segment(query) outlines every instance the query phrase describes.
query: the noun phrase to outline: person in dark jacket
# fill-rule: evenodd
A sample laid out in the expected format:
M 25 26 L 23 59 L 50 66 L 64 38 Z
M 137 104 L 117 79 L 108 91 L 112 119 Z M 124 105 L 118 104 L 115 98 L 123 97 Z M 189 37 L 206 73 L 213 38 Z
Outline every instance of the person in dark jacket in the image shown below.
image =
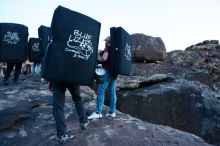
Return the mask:
M 12 71 L 15 66 L 15 69 L 13 81 L 16 85 L 19 78 L 19 74 L 20 76 L 22 66 L 22 62 L 7 62 L 6 65 L 7 63 L 7 67 L 5 72 L 4 81 L 4 85 L 6 86 L 8 85 L 8 81 Z

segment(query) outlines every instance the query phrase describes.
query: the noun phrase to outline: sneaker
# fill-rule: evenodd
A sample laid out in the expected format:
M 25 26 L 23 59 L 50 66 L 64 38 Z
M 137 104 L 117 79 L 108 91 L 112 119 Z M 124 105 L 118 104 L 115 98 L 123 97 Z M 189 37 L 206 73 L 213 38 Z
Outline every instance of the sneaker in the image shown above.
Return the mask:
M 87 118 L 90 120 L 95 119 L 102 118 L 102 114 L 100 112 L 99 114 L 95 112 L 94 112 Z
M 40 82 L 44 82 L 45 80 L 46 79 L 42 78 L 41 77 Z
M 115 112 L 111 113 L 113 114 L 108 113 L 104 116 L 109 117 L 115 118 L 116 116 Z
M 89 121 L 85 122 L 80 123 L 80 126 L 82 130 L 84 130 L 88 128 L 89 122 Z
M 63 135 L 59 136 L 61 137 L 58 136 L 57 135 L 54 139 L 59 142 L 64 143 L 75 137 L 75 135 L 71 134 L 65 134 Z

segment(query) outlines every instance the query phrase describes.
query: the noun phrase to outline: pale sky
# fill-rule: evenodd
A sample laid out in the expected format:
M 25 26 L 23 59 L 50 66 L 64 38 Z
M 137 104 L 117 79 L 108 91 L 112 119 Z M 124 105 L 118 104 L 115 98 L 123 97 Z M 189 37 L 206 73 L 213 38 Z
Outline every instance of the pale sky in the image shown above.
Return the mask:
M 28 26 L 29 30 L 29 37 L 37 37 L 38 35 L 37 30 L 40 25 L 50 26 L 54 10 L 59 5 L 63 6 L 86 15 L 100 22 L 101 22 L 101 29 L 99 45 L 99 49 L 103 49 L 104 45 L 103 39 L 110 33 L 110 27 L 116 26 L 114 27 L 122 26 L 129 34 L 140 33 L 155 37 L 161 37 L 165 44 L 167 51 L 176 50 L 183 50 L 190 45 L 195 44 L 204 40 L 208 40 L 215 39 L 220 40 L 220 0 L 107 0 L 35 0 L 0 0 L 0 23 L 2 22 L 19 23 Z

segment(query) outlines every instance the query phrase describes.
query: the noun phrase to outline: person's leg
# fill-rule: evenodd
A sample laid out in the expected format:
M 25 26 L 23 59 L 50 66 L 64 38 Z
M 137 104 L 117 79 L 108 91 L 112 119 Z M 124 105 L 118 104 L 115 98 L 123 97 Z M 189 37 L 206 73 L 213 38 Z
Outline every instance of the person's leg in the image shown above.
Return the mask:
M 9 62 L 8 61 L 7 66 L 4 78 L 4 84 L 7 84 L 7 82 L 13 69 L 15 65 L 15 63 L 11 62 Z
M 64 104 L 65 106 L 65 86 L 64 86 L 61 84 L 59 84 L 54 82 L 52 83 L 53 89 L 53 115 L 56 123 L 57 135 L 59 137 L 60 137 L 65 134 L 67 133 L 67 129 L 65 123 Z
M 82 123 L 86 123 L 88 121 L 86 115 L 85 116 L 84 104 L 80 95 L 79 86 L 73 85 L 68 85 L 68 89 L 70 92 L 72 96 L 72 99 L 75 105 L 75 108 L 79 117 L 79 122 Z
M 31 74 L 31 65 L 29 64 L 27 64 L 28 72 L 28 74 Z
M 108 90 L 109 90 L 110 99 L 110 103 L 109 114 L 111 114 L 115 112 L 116 106 L 117 97 L 116 94 L 116 80 L 114 79 L 112 79 L 109 84 Z
M 109 76 L 106 74 L 104 78 L 104 82 L 103 83 L 98 85 L 97 93 L 97 97 L 96 106 L 95 112 L 94 112 L 87 118 L 90 120 L 100 118 L 102 117 L 102 110 L 104 102 L 104 100 L 105 92 L 108 86 L 109 82 Z
M 38 63 L 38 74 L 40 77 L 41 69 L 41 63 Z
M 35 73 L 35 71 L 36 63 L 33 63 L 32 66 L 32 75 L 36 74 Z
M 21 72 L 22 64 L 22 62 L 17 62 L 19 63 L 16 63 L 15 68 L 14 79 L 13 79 L 15 83 L 17 81 Z
M 41 64 L 37 63 L 36 62 L 35 73 L 37 77 L 39 75 L 39 71 L 40 67 L 39 65 Z
M 110 81 L 105 81 L 104 83 L 100 84 L 99 84 L 97 92 L 97 96 L 96 111 L 94 112 L 99 113 L 103 112 L 102 111 L 103 106 L 104 102 L 104 100 L 105 92 L 108 86 L 109 82 Z

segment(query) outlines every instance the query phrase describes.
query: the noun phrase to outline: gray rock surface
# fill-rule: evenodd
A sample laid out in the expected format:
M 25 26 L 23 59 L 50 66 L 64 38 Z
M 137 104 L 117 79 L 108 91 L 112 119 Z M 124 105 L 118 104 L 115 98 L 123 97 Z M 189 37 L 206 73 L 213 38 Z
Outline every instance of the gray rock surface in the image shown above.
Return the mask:
M 208 87 L 196 81 L 193 82 L 181 79 L 170 82 L 163 82 L 148 87 L 144 87 L 137 89 L 124 91 L 119 91 L 117 95 L 118 98 L 117 103 L 117 109 L 122 112 L 127 113 L 139 119 L 157 124 L 168 125 L 177 129 L 189 132 L 204 138 L 207 142 L 214 144 L 220 144 L 220 95 L 213 91 Z
M 198 72 L 194 72 L 196 73 L 192 73 L 186 74 L 185 79 L 192 81 L 197 81 L 203 84 L 208 86 L 209 87 L 211 88 L 209 89 L 214 89 L 214 87 L 213 82 L 211 77 L 208 73 Z
M 60 145 L 53 139 L 55 134 L 55 125 L 52 113 L 52 100 L 51 93 L 46 84 L 41 84 L 30 79 L 22 81 L 18 85 L 0 86 L 0 102 L 1 106 L 0 111 L 0 121 L 1 125 L 0 134 L 0 144 L 6 146 L 49 146 Z M 193 146 L 208 146 L 209 144 L 205 143 L 202 139 L 194 135 L 174 129 L 170 127 L 160 125 L 156 125 L 139 120 L 123 113 L 117 112 L 117 117 L 114 119 L 105 117 L 99 120 L 91 121 L 88 130 L 81 130 L 79 127 L 78 118 L 74 109 L 73 102 L 71 101 L 70 94 L 67 92 L 65 113 L 66 123 L 70 132 L 76 135 L 74 139 L 62 145 L 69 146 L 75 145 L 80 146 L 91 146 L 127 145 L 131 145 L 140 146 L 144 145 L 153 146 L 186 146 L 184 145 Z M 95 93 L 87 87 L 83 86 L 81 89 L 82 95 L 85 100 L 85 105 L 87 113 L 90 114 L 95 108 Z M 105 106 L 104 113 L 108 110 Z
M 177 67 L 182 67 L 182 68 L 190 70 L 195 73 L 196 72 L 201 72 L 206 73 L 210 76 L 213 83 L 213 87 L 216 91 L 220 91 L 220 51 L 219 47 L 218 40 L 207 40 L 202 42 L 195 45 L 193 45 L 189 47 L 184 51 L 177 50 L 168 53 L 168 57 L 167 58 L 168 62 L 172 64 Z
M 151 85 L 163 82 L 168 82 L 173 80 L 176 78 L 171 74 L 155 74 L 149 77 L 135 76 L 119 76 L 117 80 L 117 84 L 116 87 L 121 90 L 128 90 L 135 89 L 148 86 L 152 86 Z
M 131 74 L 133 76 L 138 76 L 149 77 L 155 74 L 170 74 L 170 73 L 174 75 L 176 79 L 177 78 L 184 78 L 184 77 L 186 74 L 191 72 L 191 70 L 175 66 L 173 64 L 166 62 L 160 62 L 156 63 L 135 63 L 132 65 L 132 69 Z

